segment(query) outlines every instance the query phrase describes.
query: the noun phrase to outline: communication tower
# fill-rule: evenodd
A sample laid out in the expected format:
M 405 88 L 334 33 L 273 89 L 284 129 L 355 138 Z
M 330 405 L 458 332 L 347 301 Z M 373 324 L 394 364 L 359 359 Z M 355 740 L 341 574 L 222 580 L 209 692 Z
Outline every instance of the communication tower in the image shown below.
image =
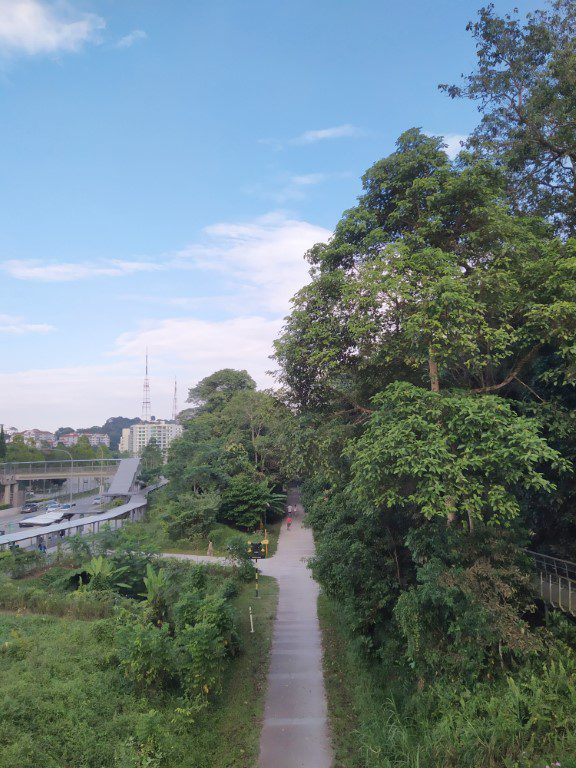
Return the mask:
M 174 394 L 173 398 L 172 419 L 177 422 L 178 413 L 178 409 L 177 388 L 177 381 L 175 377 L 174 384 Z
M 143 388 L 142 415 L 142 421 L 149 422 L 151 417 L 150 386 L 149 383 L 148 349 L 146 349 L 146 353 L 145 376 Z

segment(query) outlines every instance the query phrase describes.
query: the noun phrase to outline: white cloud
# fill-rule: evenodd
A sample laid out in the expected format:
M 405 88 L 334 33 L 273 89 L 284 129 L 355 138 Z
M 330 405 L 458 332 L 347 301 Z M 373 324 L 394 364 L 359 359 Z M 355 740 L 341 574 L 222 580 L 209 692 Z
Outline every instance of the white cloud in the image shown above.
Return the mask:
M 271 147 L 274 151 L 279 151 L 283 150 L 286 144 L 296 146 L 310 145 L 322 141 L 343 138 L 360 138 L 367 135 L 366 131 L 350 123 L 326 128 L 313 130 L 308 130 L 299 135 L 285 142 L 274 138 L 264 138 L 257 140 L 260 144 Z
M 140 29 L 135 29 L 123 37 L 117 42 L 115 47 L 120 48 L 128 48 L 132 46 L 139 41 L 146 40 L 148 36 L 144 30 Z
M 181 294 L 165 298 L 187 316 L 143 320 L 137 329 L 122 333 L 109 346 L 112 364 L 0 373 L 0 390 L 4 394 L 0 406 L 0 422 L 14 423 L 21 427 L 55 428 L 62 425 L 83 426 L 100 423 L 112 415 L 138 416 L 140 410 L 145 349 L 150 351 L 152 412 L 159 417 L 170 416 L 174 377 L 176 373 L 181 394 L 203 377 L 223 367 L 246 368 L 261 386 L 273 386 L 273 381 L 266 373 L 275 364 L 269 359 L 293 294 L 309 280 L 304 254 L 314 243 L 327 240 L 332 233 L 321 227 L 276 212 L 247 222 L 224 222 L 205 228 L 203 240 L 175 254 L 165 255 L 155 264 L 144 263 L 145 267 L 197 272 L 212 271 L 220 278 L 215 296 L 186 297 Z M 93 265 L 65 265 L 76 279 L 95 275 Z M 62 281 L 62 271 L 38 274 Z M 25 279 L 44 279 L 35 272 L 24 271 Z M 97 269 L 124 271 L 117 264 Z M 134 313 L 126 312 L 128 324 Z M 210 311 L 209 319 L 198 314 Z M 147 297 L 128 293 L 135 299 Z M 210 319 L 217 312 L 218 320 Z
M 445 145 L 445 150 L 451 160 L 456 158 L 456 157 L 463 148 L 461 144 L 469 138 L 468 135 L 460 134 L 445 134 L 443 137 Z
M 74 263 L 43 263 L 33 260 L 11 260 L 0 263 L 0 270 L 6 272 L 9 276 L 17 279 L 42 282 L 69 282 L 100 277 L 116 277 L 135 274 L 141 272 L 156 271 L 163 268 L 160 264 L 149 262 L 127 261 L 111 261 L 98 264 Z
M 301 200 L 305 198 L 307 194 L 307 190 L 324 182 L 329 178 L 329 174 L 317 173 L 312 173 L 308 174 L 290 176 L 287 181 L 280 189 L 270 195 L 278 203 L 283 204 L 292 200 Z
M 9 54 L 21 53 L 30 55 L 77 51 L 86 43 L 96 40 L 99 32 L 105 27 L 105 20 L 94 14 L 73 12 L 68 3 L 49 3 L 38 0 L 0 0 L 0 49 Z
M 46 324 L 28 323 L 23 318 L 16 316 L 0 314 L 0 334 L 4 334 L 19 335 L 29 333 L 47 333 L 54 330 L 53 326 Z
M 191 246 L 178 254 L 176 263 L 183 267 L 192 267 L 221 272 L 230 282 L 237 304 L 239 300 L 252 309 L 255 307 L 282 317 L 288 312 L 290 297 L 309 280 L 308 266 L 303 257 L 307 250 L 317 242 L 326 241 L 332 234 L 329 230 L 276 212 L 245 223 L 220 223 L 205 228 L 205 243 Z
M 269 357 L 272 352 L 272 342 L 277 336 L 283 323 L 281 319 L 268 319 L 257 316 L 247 316 L 212 322 L 195 318 L 171 318 L 148 324 L 139 331 L 126 333 L 119 336 L 116 342 L 115 355 L 142 361 L 147 348 L 155 370 L 178 369 L 187 371 L 187 382 L 192 383 L 221 368 L 227 367 L 247 369 L 260 385 L 271 386 L 271 381 L 266 373 L 272 365 Z
M 290 140 L 289 144 L 298 145 L 306 145 L 315 143 L 326 140 L 341 138 L 358 138 L 364 136 L 365 132 L 361 129 L 351 124 L 346 124 L 322 129 L 304 131 L 301 135 Z
M 0 422 L 14 423 L 21 429 L 35 427 L 54 430 L 60 426 L 80 427 L 103 423 L 110 416 L 121 415 L 133 417 L 140 414 L 141 392 L 141 367 L 133 364 L 118 363 L 110 365 L 102 365 L 33 369 L 0 374 L 0 390 L 4 394 L 0 406 Z M 162 415 L 169 415 L 169 397 L 167 392 L 165 399 L 166 406 L 160 410 Z M 155 392 L 158 406 L 162 404 L 160 386 Z

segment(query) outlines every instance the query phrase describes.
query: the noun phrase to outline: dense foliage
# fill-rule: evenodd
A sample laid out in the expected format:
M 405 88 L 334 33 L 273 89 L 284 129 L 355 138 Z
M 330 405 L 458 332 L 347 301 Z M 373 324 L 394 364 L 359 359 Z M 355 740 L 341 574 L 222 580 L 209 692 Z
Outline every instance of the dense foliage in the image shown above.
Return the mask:
M 281 493 L 285 481 L 286 429 L 291 417 L 289 409 L 270 392 L 258 391 L 255 383 L 246 371 L 223 369 L 207 377 L 190 389 L 189 401 L 194 406 L 180 415 L 184 425 L 184 435 L 171 444 L 165 472 L 170 481 L 162 507 L 161 519 L 172 541 L 193 540 L 212 540 L 217 537 L 217 524 L 222 523 L 244 531 L 252 531 L 261 526 L 271 523 L 281 515 L 285 496 Z
M 490 5 L 470 28 L 478 43 L 478 70 L 449 95 L 477 98 L 485 115 L 479 128 L 454 161 L 447 156 L 443 140 L 411 127 L 398 138 L 395 152 L 375 163 L 362 178 L 363 192 L 356 205 L 344 213 L 331 239 L 310 249 L 311 282 L 299 292 L 275 350 L 288 403 L 297 415 L 289 460 L 293 473 L 304 478 L 304 498 L 318 542 L 313 571 L 347 616 L 349 628 L 366 649 L 403 680 L 403 690 L 417 716 L 470 692 L 469 712 L 496 698 L 504 677 L 525 692 L 546 660 L 566 656 L 566 668 L 555 672 L 571 687 L 575 651 L 543 624 L 534 604 L 530 565 L 522 550 L 532 547 L 570 559 L 576 556 L 574 516 L 576 436 L 574 429 L 576 354 L 576 241 L 574 237 L 576 122 L 574 51 L 576 8 L 573 0 L 555 0 L 548 11 L 532 14 L 523 25 L 516 15 L 500 19 Z M 457 749 L 470 751 L 472 766 L 474 751 L 464 738 Z M 517 749 L 528 749 L 525 735 L 517 739 Z M 540 757 L 534 744 L 525 754 Z

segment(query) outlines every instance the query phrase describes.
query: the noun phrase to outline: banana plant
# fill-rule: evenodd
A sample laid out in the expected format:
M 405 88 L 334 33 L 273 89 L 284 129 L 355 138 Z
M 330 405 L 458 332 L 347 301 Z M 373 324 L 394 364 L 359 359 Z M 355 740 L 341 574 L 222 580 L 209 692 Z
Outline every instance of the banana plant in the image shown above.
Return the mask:
M 165 622 L 168 616 L 168 593 L 170 585 L 169 579 L 166 570 L 161 568 L 156 572 L 150 563 L 146 568 L 146 575 L 143 579 L 146 591 L 142 596 L 146 599 L 148 616 L 151 622 L 159 626 Z
M 119 579 L 128 568 L 115 568 L 110 560 L 102 555 L 91 559 L 82 569 L 80 573 L 84 572 L 89 575 L 88 589 L 101 591 L 102 590 L 122 588 L 126 589 L 130 589 L 130 585 L 124 583 Z

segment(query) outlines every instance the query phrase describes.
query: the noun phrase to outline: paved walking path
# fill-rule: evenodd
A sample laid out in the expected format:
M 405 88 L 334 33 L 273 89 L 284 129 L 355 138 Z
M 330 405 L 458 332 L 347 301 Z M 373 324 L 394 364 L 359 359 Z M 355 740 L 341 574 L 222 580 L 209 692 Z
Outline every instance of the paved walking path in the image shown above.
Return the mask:
M 279 585 L 279 597 L 273 637 L 263 726 L 260 742 L 259 768 L 331 768 L 333 760 L 328 728 L 327 707 L 323 675 L 321 636 L 317 612 L 318 587 L 307 567 L 307 560 L 315 553 L 312 531 L 302 526 L 303 508 L 299 503 L 290 530 L 283 524 L 276 554 L 269 559 L 257 562 L 261 574 L 277 578 Z M 163 555 L 200 562 L 225 564 L 225 558 L 190 555 Z M 292 493 L 288 501 L 294 505 L 299 498 Z
M 302 527 L 303 508 L 298 504 L 291 530 L 287 531 L 284 523 L 275 557 L 259 562 L 261 573 L 277 578 L 279 585 L 279 599 L 273 637 L 263 729 L 261 734 L 259 768 L 330 768 L 333 758 L 329 737 L 326 699 L 323 676 L 321 635 L 317 613 L 318 588 L 307 566 L 307 559 L 315 553 L 311 529 Z

